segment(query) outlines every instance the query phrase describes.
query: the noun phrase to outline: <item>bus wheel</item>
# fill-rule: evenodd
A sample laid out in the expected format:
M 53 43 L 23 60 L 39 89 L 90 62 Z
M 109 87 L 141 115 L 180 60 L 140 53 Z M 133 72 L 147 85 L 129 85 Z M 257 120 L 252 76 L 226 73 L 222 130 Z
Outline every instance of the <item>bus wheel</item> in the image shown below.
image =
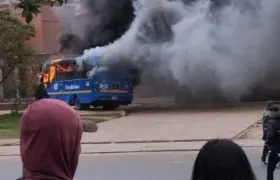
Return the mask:
M 103 104 L 103 109 L 106 110 L 114 110 L 120 106 L 117 104 L 105 104 L 104 106 Z

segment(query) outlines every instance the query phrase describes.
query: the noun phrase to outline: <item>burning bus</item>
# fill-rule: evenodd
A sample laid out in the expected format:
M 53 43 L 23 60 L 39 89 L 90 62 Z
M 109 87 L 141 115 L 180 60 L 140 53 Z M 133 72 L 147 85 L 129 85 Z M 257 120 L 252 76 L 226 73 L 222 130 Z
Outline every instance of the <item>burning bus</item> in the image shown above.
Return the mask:
M 91 68 L 87 63 L 87 69 L 85 64 L 79 64 L 77 60 L 79 57 L 71 58 L 59 59 L 45 63 L 41 69 L 41 79 L 46 87 L 50 98 L 61 100 L 71 105 L 75 105 L 76 109 L 81 110 L 87 109 L 91 106 L 96 107 L 101 107 L 108 110 L 112 110 L 122 105 L 127 105 L 132 103 L 133 97 L 134 80 L 131 74 L 127 71 L 122 69 L 114 68 L 109 69 L 98 64 L 99 60 L 97 57 L 91 57 L 89 62 L 95 62 L 90 64 Z

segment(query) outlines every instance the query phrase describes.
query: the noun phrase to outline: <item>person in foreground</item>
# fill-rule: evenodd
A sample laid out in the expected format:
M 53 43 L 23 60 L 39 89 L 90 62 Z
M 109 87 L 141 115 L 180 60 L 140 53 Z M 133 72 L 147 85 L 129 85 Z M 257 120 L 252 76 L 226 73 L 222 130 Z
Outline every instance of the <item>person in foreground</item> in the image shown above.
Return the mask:
M 215 139 L 207 142 L 202 148 L 199 152 L 196 158 L 192 174 L 192 180 L 256 180 L 256 178 L 248 159 L 245 153 L 241 147 L 235 143 L 230 140 L 222 139 Z
M 280 112 L 276 112 L 278 113 L 273 114 L 268 124 L 267 135 L 267 144 L 270 151 L 268 157 L 267 176 L 267 180 L 273 180 L 274 178 L 274 172 L 280 159 L 278 155 L 279 152 L 280 154 Z
M 262 139 L 264 140 L 264 145 L 262 153 L 262 155 L 261 159 L 263 163 L 263 165 L 267 165 L 266 161 L 268 153 L 269 153 L 269 148 L 267 144 L 267 130 L 268 124 L 271 119 L 271 118 L 275 113 L 279 111 L 279 110 L 278 106 L 274 105 L 271 105 L 267 107 L 266 111 L 263 116 L 262 121 L 263 131 L 263 135 Z
M 20 150 L 23 167 L 23 172 L 21 180 L 73 180 L 78 163 L 81 146 L 80 144 L 83 130 L 83 124 L 79 115 L 67 104 L 61 101 L 52 99 L 42 99 L 31 104 L 25 111 L 22 116 L 20 124 Z

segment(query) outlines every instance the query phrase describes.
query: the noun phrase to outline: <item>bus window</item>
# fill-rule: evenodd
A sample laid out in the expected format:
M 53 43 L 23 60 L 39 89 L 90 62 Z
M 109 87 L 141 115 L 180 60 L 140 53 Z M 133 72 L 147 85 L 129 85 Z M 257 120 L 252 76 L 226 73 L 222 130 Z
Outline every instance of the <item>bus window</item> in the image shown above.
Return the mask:
M 77 73 L 76 70 L 76 63 L 75 59 L 62 59 L 60 60 L 56 60 L 51 62 L 45 63 L 42 67 L 42 74 L 46 74 L 48 76 L 47 79 L 47 83 L 52 83 L 55 79 L 56 81 L 71 80 L 77 78 L 86 78 L 86 74 L 85 72 L 81 72 Z
M 72 64 L 66 64 L 68 65 L 62 64 L 64 65 L 60 64 L 56 64 L 55 67 L 55 80 L 59 81 L 66 80 L 70 80 L 74 79 L 74 68 Z
M 73 78 L 78 79 L 83 79 L 88 78 L 87 73 L 87 71 L 75 71 L 75 77 Z
M 74 73 L 72 72 L 60 72 L 55 74 L 55 79 L 56 81 L 69 80 L 73 80 L 74 78 Z

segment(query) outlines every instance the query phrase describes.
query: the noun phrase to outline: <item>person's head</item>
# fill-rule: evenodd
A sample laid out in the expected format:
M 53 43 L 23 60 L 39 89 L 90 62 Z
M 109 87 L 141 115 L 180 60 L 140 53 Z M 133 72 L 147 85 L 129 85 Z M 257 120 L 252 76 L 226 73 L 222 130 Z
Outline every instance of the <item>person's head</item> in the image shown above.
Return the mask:
M 279 107 L 275 105 L 270 105 L 267 109 L 266 116 L 270 117 L 270 118 L 274 117 L 275 119 L 275 115 L 278 111 L 279 113 Z
M 83 127 L 82 121 L 79 115 L 67 104 L 59 100 L 47 99 L 42 99 L 30 105 L 25 111 L 22 116 L 20 124 L 20 150 L 23 167 L 23 177 L 27 179 L 47 179 L 47 177 L 54 177 L 67 180 L 72 180 L 75 174 L 78 163 L 79 155 L 81 150 L 80 143 L 82 135 Z
M 44 76 L 41 76 L 40 79 L 39 84 L 43 84 L 44 82 Z
M 275 105 L 272 105 L 268 107 L 268 111 L 273 112 L 274 112 L 274 113 L 279 111 L 279 107 Z
M 275 103 L 275 102 L 271 100 L 267 102 L 267 106 L 266 109 L 268 110 L 270 106 L 274 105 Z
M 256 179 L 253 171 L 246 155 L 240 146 L 230 140 L 222 139 L 214 139 L 216 140 L 211 140 L 206 143 L 199 152 L 196 158 L 195 164 L 194 164 L 192 176 L 192 180 L 254 180 Z

